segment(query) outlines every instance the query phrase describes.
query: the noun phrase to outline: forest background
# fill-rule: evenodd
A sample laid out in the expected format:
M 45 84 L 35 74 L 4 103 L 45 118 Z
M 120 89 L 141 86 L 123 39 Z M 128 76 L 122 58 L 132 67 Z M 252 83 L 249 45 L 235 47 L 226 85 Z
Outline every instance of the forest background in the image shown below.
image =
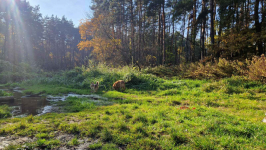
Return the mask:
M 13 64 L 18 64 L 22 62 L 30 64 L 36 64 L 41 68 L 49 70 L 70 69 L 76 66 L 87 65 L 90 59 L 96 62 L 102 62 L 116 66 L 121 65 L 139 64 L 141 66 L 156 66 L 166 64 L 170 65 L 201 61 L 212 61 L 216 58 L 225 58 L 228 60 L 241 60 L 250 59 L 254 56 L 259 56 L 265 53 L 266 30 L 265 29 L 265 0 L 154 0 L 114 0 L 110 1 L 94 0 L 91 8 L 94 12 L 91 18 L 84 18 L 79 27 L 75 28 L 72 22 L 65 17 L 59 18 L 55 16 L 43 17 L 38 6 L 30 6 L 29 2 L 22 0 L 6 1 L 8 0 L 0 0 L 0 58 Z

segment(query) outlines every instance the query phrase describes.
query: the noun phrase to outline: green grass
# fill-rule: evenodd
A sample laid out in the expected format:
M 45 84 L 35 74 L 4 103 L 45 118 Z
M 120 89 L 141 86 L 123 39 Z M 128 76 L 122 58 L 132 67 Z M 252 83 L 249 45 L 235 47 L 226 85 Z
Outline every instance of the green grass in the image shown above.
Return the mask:
M 11 117 L 11 115 L 10 111 L 11 111 L 9 107 L 7 105 L 4 105 L 0 106 L 0 119 L 5 118 Z
M 95 108 L 95 104 L 92 102 L 90 102 L 90 100 L 86 98 L 80 98 L 72 97 L 68 97 L 66 101 L 61 101 L 57 103 L 57 105 L 62 107 L 63 108 L 65 112 L 79 112 L 85 110 L 87 110 Z
M 94 150 L 102 148 L 102 143 L 98 142 L 99 143 L 90 144 L 88 148 L 88 149 L 93 150 Z
M 12 93 L 1 90 L 0 91 L 0 97 L 3 96 L 12 96 L 13 94 Z
M 79 145 L 79 142 L 77 138 L 73 138 L 68 144 L 71 146 L 75 146 Z
M 86 70 L 78 69 L 62 73 L 62 81 L 56 76 L 46 81 L 40 78 L 22 82 L 21 86 L 27 89 L 27 92 L 37 93 L 44 91 L 48 94 L 61 94 L 71 92 L 83 94 L 90 94 L 91 92 L 87 86 L 83 86 L 90 81 L 100 81 L 100 85 L 99 92 L 95 93 L 108 98 L 115 104 L 108 106 L 98 106 L 92 103 L 87 99 L 70 98 L 63 102 L 57 103 L 68 113 L 52 113 L 33 117 L 0 119 L 0 136 L 13 135 L 35 137 L 38 139 L 32 146 L 48 146 L 50 140 L 55 142 L 51 146 L 59 147 L 68 144 L 71 148 L 79 145 L 79 139 L 88 138 L 97 142 L 88 146 L 89 149 L 116 149 L 120 148 L 129 149 L 266 149 L 265 139 L 266 131 L 266 125 L 261 120 L 265 117 L 266 105 L 266 85 L 258 82 L 244 80 L 240 77 L 234 77 L 222 79 L 218 81 L 200 80 L 193 80 L 163 79 L 155 76 L 134 71 L 127 68 L 110 70 L 103 67 Z M 123 92 L 118 92 L 111 89 L 112 82 L 121 79 L 128 80 L 127 85 L 127 89 Z M 76 136 L 68 143 L 55 141 L 58 133 L 64 133 Z M 71 78 L 76 82 L 67 83 Z M 186 105 L 190 109 L 181 109 Z

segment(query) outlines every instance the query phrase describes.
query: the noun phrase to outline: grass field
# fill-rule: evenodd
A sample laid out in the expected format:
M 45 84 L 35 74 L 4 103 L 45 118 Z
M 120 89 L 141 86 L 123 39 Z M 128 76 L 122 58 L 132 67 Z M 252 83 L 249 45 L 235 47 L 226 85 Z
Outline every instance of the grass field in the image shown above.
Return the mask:
M 235 77 L 227 78 L 215 81 L 207 80 L 195 80 L 172 78 L 161 78 L 148 74 L 141 73 L 128 68 L 123 68 L 110 70 L 103 67 L 89 69 L 79 68 L 71 71 L 59 73 L 51 77 L 40 77 L 36 79 L 31 79 L 15 85 L 26 89 L 24 93 L 34 93 L 45 92 L 46 94 L 59 95 L 65 93 L 73 92 L 79 94 L 91 94 L 89 87 L 91 82 L 99 81 L 101 86 L 96 94 L 106 97 L 115 104 L 108 106 L 98 106 L 88 101 L 88 99 L 70 98 L 64 102 L 60 102 L 60 106 L 66 110 L 66 113 L 51 113 L 40 116 L 30 116 L 23 118 L 10 118 L 0 119 L 0 135 L 5 137 L 13 135 L 32 138 L 36 141 L 17 145 L 10 145 L 5 149 L 11 149 L 18 148 L 23 146 L 31 149 L 35 147 L 44 148 L 53 148 L 65 146 L 70 148 L 77 147 L 87 141 L 92 142 L 85 148 L 92 149 L 206 149 L 266 149 L 266 124 L 261 121 L 265 117 L 266 107 L 266 85 L 259 82 L 249 81 L 241 77 Z M 123 92 L 114 91 L 111 87 L 114 82 L 120 79 L 125 80 L 127 89 Z M 68 142 L 57 139 L 60 134 L 67 134 L 72 136 Z M 0 107 L 0 113 L 5 108 Z M 9 87 L 15 84 L 8 84 Z

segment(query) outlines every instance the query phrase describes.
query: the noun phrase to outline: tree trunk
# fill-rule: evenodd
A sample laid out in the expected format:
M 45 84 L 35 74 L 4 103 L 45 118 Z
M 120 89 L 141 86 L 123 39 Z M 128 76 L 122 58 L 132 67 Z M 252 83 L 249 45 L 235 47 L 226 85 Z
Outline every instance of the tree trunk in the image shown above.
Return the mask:
M 183 24 L 184 22 L 183 27 L 183 29 L 181 43 L 181 50 L 179 52 L 179 60 L 178 58 L 179 62 L 178 61 L 179 65 L 181 62 L 180 57 L 181 59 L 181 52 L 185 51 L 184 50 L 184 40 L 186 25 L 186 16 L 184 13 Z
M 210 34 L 211 40 L 211 44 L 214 44 L 214 18 L 213 15 L 214 17 L 214 12 L 212 11 L 214 11 L 213 7 L 214 9 L 213 1 L 215 0 L 210 0 L 210 6 L 211 18 L 210 16 L 211 20 L 211 29 Z
M 162 18 L 163 28 L 163 32 L 162 37 L 163 35 L 162 39 L 163 41 L 162 42 L 163 46 L 162 44 L 163 48 L 163 55 L 162 64 L 165 64 L 166 58 L 165 60 L 166 56 L 165 43 L 165 28 L 166 30 L 165 23 L 165 8 L 164 10 L 165 4 L 165 0 L 163 0 L 162 10 L 163 8 L 162 14 Z
M 211 14 L 210 19 L 211 17 L 211 29 L 210 33 L 212 48 L 213 51 L 214 49 L 214 42 L 215 44 L 214 37 L 214 0 L 210 0 L 210 10 Z M 217 54 L 215 54 L 218 59 L 219 56 L 219 52 L 214 52 Z
M 141 0 L 139 0 L 139 32 L 138 47 L 138 55 L 139 53 L 138 58 L 138 62 L 140 60 L 141 54 L 141 45 L 142 39 L 141 41 L 142 34 L 141 36 L 142 32 L 142 7 Z
M 194 62 L 195 60 L 195 45 L 196 41 L 195 43 L 196 35 L 196 29 L 197 31 L 196 27 L 197 29 L 196 20 L 196 14 L 197 8 L 196 10 L 197 5 L 196 7 L 197 0 L 194 0 L 193 7 L 193 20 L 192 29 L 192 33 L 191 38 L 192 36 L 192 40 L 193 44 L 192 42 L 191 55 L 191 61 Z
M 188 16 L 188 22 L 187 33 L 186 46 L 186 62 L 189 62 L 190 54 L 189 56 L 190 52 L 189 54 L 190 50 L 189 48 L 190 48 L 189 44 L 190 44 L 189 40 L 190 28 L 190 20 Z
M 249 28 L 250 16 L 250 7 L 249 9 L 250 4 L 250 0 L 247 0 L 246 7 L 246 28 L 248 29 Z
M 175 35 L 175 23 L 173 20 L 173 26 L 172 39 L 172 51 L 174 51 L 175 57 L 174 63 L 176 66 L 177 62 L 177 53 L 176 46 Z M 174 42 L 175 44 L 173 44 Z
M 206 21 L 206 17 L 204 17 L 202 22 L 201 33 L 201 42 L 200 40 L 201 46 L 201 59 L 204 59 L 205 55 L 206 57 L 205 52 L 205 31 Z M 202 0 L 202 12 L 205 11 L 205 0 Z
M 131 21 L 131 47 L 132 51 L 131 54 L 132 52 L 134 53 L 130 55 L 135 57 L 133 59 L 133 61 L 132 59 L 133 63 L 136 57 L 136 54 L 134 44 L 134 29 L 133 14 L 133 0 L 130 0 L 130 7 Z
M 162 42 L 161 37 L 161 17 L 162 19 L 161 14 L 161 5 L 160 7 L 159 12 L 158 16 L 159 14 L 158 19 L 158 27 L 159 25 L 158 30 L 158 46 L 159 50 L 158 48 L 157 60 L 160 61 L 157 63 L 161 64 L 160 60 L 161 62 L 161 49 L 162 51 L 161 46 L 161 40 Z
M 262 25 L 263 24 L 259 22 L 259 4 L 260 0 L 256 0 L 255 4 L 255 8 L 254 12 L 255 11 L 254 15 L 255 23 L 256 32 L 260 39 L 261 35 Z M 263 53 L 263 47 L 262 42 L 259 38 L 256 42 L 256 43 L 258 50 L 258 55 L 262 55 Z

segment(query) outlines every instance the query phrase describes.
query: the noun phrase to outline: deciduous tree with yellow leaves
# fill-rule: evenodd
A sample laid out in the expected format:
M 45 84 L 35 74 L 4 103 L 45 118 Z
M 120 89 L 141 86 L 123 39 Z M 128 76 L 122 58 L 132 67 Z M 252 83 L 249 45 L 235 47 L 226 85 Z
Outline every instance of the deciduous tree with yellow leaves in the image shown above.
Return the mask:
M 114 33 L 112 27 L 109 25 L 108 20 L 109 22 L 108 17 L 104 17 L 103 15 L 100 15 L 96 18 L 83 20 L 80 25 L 79 30 L 81 37 L 82 40 L 78 45 L 79 50 L 84 50 L 88 51 L 89 50 L 93 56 L 93 60 L 103 62 L 114 64 L 120 64 L 121 62 L 121 55 L 120 50 L 121 40 L 119 39 L 114 38 Z

